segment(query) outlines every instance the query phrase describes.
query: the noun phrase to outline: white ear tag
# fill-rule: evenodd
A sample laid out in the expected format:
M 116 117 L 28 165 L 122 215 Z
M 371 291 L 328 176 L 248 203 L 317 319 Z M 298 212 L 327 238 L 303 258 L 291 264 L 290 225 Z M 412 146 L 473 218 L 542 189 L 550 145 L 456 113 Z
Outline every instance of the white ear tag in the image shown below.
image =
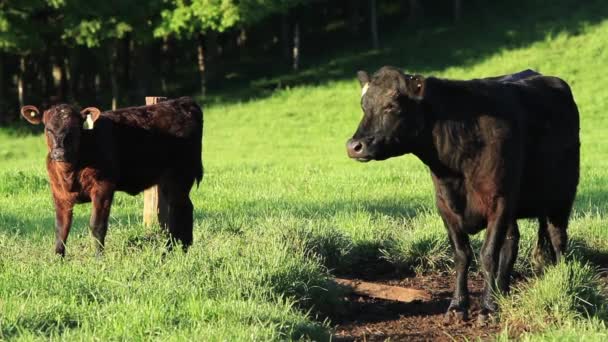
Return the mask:
M 88 130 L 93 130 L 94 126 L 94 122 L 92 118 L 91 114 L 87 114 L 86 118 L 83 124 L 83 129 Z
M 369 82 L 365 84 L 362 89 L 361 97 L 363 97 L 365 95 L 369 88 Z

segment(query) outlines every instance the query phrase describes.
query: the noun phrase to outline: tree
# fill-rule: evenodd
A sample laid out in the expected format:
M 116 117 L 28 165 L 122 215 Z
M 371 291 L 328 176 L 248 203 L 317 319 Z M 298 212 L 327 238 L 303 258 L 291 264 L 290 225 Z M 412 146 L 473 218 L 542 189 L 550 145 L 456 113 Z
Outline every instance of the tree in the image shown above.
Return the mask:
M 459 23 L 461 18 L 462 8 L 462 4 L 461 0 L 453 0 L 453 13 L 454 21 L 455 23 Z
M 197 46 L 197 59 L 200 78 L 200 87 L 201 95 L 205 97 L 206 89 L 206 55 L 204 41 L 204 36 L 212 32 L 224 32 L 229 29 L 251 25 L 272 14 L 285 12 L 290 8 L 305 1 L 304 0 L 194 0 L 187 2 L 183 0 L 173 0 L 170 8 L 164 9 L 161 13 L 161 22 L 154 32 L 155 36 L 162 37 L 173 35 L 183 39 L 195 39 Z
M 150 22 L 150 18 L 155 19 L 154 14 L 159 12 L 163 3 L 159 0 L 146 2 L 146 6 L 130 1 L 86 1 L 68 1 L 62 6 L 62 10 L 65 14 L 64 23 L 66 28 L 63 33 L 63 38 L 76 44 L 90 48 L 101 48 L 102 54 L 99 58 L 103 65 L 107 65 L 112 95 L 112 109 L 117 107 L 120 94 L 119 77 L 120 72 L 119 61 L 119 52 L 122 48 L 125 57 L 122 69 L 126 79 L 131 71 L 130 66 L 133 50 L 133 40 L 148 44 L 153 38 L 152 32 L 156 22 Z M 98 69 L 95 78 L 100 78 Z
M 57 41 L 60 34 L 60 28 L 52 24 L 57 21 L 58 15 L 57 8 L 61 5 L 62 0 L 6 0 L 0 2 L 0 53 L 9 53 L 19 56 L 17 77 L 18 99 L 21 106 L 24 102 L 24 90 L 29 85 L 25 83 L 27 60 L 32 54 L 40 54 L 51 49 L 52 42 Z M 4 88 L 0 85 L 0 98 L 5 98 Z M 47 64 L 46 72 L 50 73 L 50 69 Z M 0 74 L 0 84 L 4 77 Z
M 378 49 L 379 47 L 378 29 L 377 20 L 377 15 L 376 0 L 370 0 L 370 25 L 372 41 L 372 45 L 374 49 Z

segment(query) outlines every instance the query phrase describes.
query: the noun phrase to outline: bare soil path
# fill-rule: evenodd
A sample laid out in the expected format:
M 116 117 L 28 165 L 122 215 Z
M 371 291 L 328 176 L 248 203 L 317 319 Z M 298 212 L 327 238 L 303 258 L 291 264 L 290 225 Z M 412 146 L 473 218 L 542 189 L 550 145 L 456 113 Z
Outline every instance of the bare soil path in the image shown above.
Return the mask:
M 468 321 L 449 324 L 444 324 L 444 315 L 448 307 L 454 281 L 453 275 L 445 273 L 420 276 L 403 277 L 395 279 L 383 279 L 374 281 L 390 285 L 400 286 L 431 291 L 432 299 L 427 302 L 402 303 L 391 301 L 387 301 L 352 295 L 345 298 L 347 303 L 345 312 L 338 319 L 334 318 L 334 341 L 383 341 L 388 339 L 392 341 L 442 341 L 490 339 L 500 330 L 500 325 L 496 323 L 481 327 L 477 325 L 477 317 L 479 310 L 479 299 L 483 285 L 483 280 L 479 275 L 471 274 L 469 281 L 469 288 L 471 292 L 471 308 Z

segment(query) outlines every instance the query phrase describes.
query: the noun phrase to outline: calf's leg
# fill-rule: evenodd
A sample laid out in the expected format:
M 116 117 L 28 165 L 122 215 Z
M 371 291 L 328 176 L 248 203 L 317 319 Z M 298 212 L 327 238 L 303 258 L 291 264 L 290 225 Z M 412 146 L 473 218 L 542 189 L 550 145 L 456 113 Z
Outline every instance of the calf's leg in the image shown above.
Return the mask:
M 73 208 L 74 204 L 68 201 L 63 201 L 55 198 L 55 202 L 56 218 L 55 223 L 56 229 L 55 252 L 63 257 L 65 254 L 65 248 L 67 239 L 71 228 L 73 215 Z
M 555 257 L 555 262 L 560 262 L 565 253 L 567 246 L 568 241 L 567 230 L 568 224 L 569 210 L 564 214 L 553 215 L 548 217 L 549 224 L 548 225 L 548 231 L 552 246 Z
M 158 185 L 158 221 L 161 228 L 163 232 L 170 234 L 169 230 L 170 222 L 170 214 L 171 204 L 170 206 L 171 187 L 170 178 L 164 177 Z
M 532 255 L 532 265 L 536 274 L 541 274 L 544 268 L 547 264 L 553 264 L 555 261 L 555 255 L 549 235 L 547 221 L 546 217 L 543 216 L 538 219 L 539 223 L 539 227 L 537 244 L 534 248 Z
M 102 254 L 104 249 L 109 217 L 114 191 L 106 188 L 101 191 L 95 192 L 91 194 L 92 206 L 92 211 L 89 224 L 92 236 L 95 240 L 96 248 L 96 253 L 98 256 Z
M 165 179 L 161 187 L 167 194 L 168 214 L 167 227 L 171 238 L 181 242 L 185 251 L 192 244 L 193 238 L 193 205 L 189 197 L 189 193 L 194 181 L 185 181 L 176 176 L 172 178 Z
M 172 237 L 181 242 L 185 251 L 192 244 L 193 238 L 193 205 L 187 194 L 180 199 L 177 200 L 170 205 L 169 222 L 169 231 Z

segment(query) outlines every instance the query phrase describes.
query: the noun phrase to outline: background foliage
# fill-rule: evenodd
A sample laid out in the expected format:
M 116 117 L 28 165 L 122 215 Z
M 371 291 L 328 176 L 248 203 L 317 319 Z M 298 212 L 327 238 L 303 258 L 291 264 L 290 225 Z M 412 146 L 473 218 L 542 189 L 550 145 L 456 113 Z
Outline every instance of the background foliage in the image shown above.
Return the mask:
M 337 51 L 342 43 L 355 40 L 366 42 L 361 45 L 370 48 L 377 43 L 378 37 L 371 34 L 376 30 L 383 34 L 394 30 L 397 24 L 415 24 L 414 16 L 437 15 L 451 23 L 451 12 L 445 13 L 441 10 L 455 3 L 463 3 L 472 8 L 480 5 L 473 1 L 425 1 L 423 6 L 416 0 L 402 1 L 376 0 L 168 0 L 134 1 L 110 0 L 102 1 L 66 0 L 1 0 L 0 5 L 0 122 L 9 122 L 18 119 L 17 107 L 25 103 L 48 105 L 65 101 L 104 107 L 140 103 L 143 96 L 153 94 L 173 96 L 196 92 L 217 94 L 237 83 L 241 85 L 261 70 L 276 75 L 310 64 L 318 53 L 327 49 Z

